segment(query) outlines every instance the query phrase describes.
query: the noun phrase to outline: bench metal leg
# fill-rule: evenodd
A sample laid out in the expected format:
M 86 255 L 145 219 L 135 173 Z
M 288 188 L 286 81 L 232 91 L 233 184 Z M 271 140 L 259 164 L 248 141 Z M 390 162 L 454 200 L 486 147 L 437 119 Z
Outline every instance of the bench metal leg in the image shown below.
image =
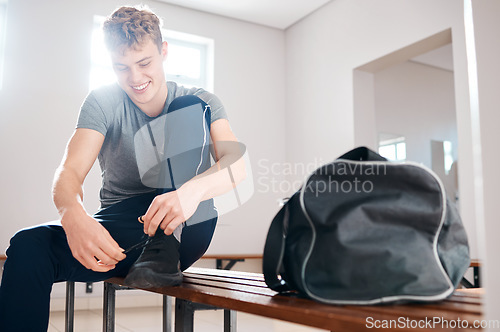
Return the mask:
M 175 322 L 175 332 L 193 332 L 194 328 L 194 308 L 192 302 L 176 298 Z
M 172 315 L 172 300 L 171 296 L 163 295 L 163 326 L 162 328 L 163 332 L 171 332 L 172 330 L 172 325 L 171 321 Z
M 213 306 L 195 303 L 187 300 L 176 298 L 175 321 L 175 332 L 194 332 L 194 314 L 195 310 L 217 310 L 218 308 Z M 103 332 L 115 332 L 115 298 L 117 289 L 129 289 L 131 288 L 115 285 L 104 281 L 103 326 Z M 163 322 L 162 330 L 165 332 L 171 332 L 172 302 L 172 297 L 163 294 Z M 236 311 L 228 310 L 224 309 L 224 332 L 236 332 Z
M 74 301 L 75 289 L 75 285 L 73 281 L 67 281 L 66 284 L 66 293 L 65 316 L 65 331 L 68 332 L 73 332 L 74 330 Z
M 461 284 L 466 288 L 474 288 L 474 285 L 468 281 L 464 276 L 461 281 Z
M 103 316 L 103 332 L 114 332 L 115 326 L 115 297 L 116 289 L 113 284 L 108 283 L 104 281 L 104 293 Z
M 473 269 L 473 282 L 468 281 L 465 277 L 462 278 L 461 283 L 465 288 L 479 288 L 481 287 L 480 272 L 480 267 L 478 266 L 474 266 Z
M 237 320 L 236 311 L 227 309 L 224 309 L 224 332 L 236 332 L 237 330 Z
M 206 305 L 192 302 L 187 300 L 176 298 L 175 319 L 175 332 L 194 332 L 194 312 L 197 310 L 213 310 L 222 309 L 210 305 Z M 224 309 L 224 332 L 236 332 L 237 320 L 236 311 Z
M 226 260 L 224 259 L 216 259 L 216 269 L 227 270 L 231 270 L 232 267 L 238 262 L 243 262 L 246 260 L 244 259 L 229 259 L 227 260 L 228 262 L 226 266 L 223 266 L 223 260 Z
M 93 283 L 91 282 L 86 282 L 85 292 L 88 293 L 88 294 L 93 292 Z
M 480 270 L 479 266 L 474 266 L 473 268 L 474 282 L 474 286 L 475 288 L 479 288 L 481 287 L 480 276 Z

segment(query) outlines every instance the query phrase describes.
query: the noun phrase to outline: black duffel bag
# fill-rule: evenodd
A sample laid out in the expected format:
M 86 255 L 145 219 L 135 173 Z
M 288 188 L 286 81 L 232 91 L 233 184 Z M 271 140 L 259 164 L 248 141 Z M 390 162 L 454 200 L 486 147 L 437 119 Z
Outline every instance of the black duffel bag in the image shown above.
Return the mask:
M 337 304 L 372 304 L 399 301 L 435 301 L 444 299 L 450 295 L 458 285 L 470 262 L 467 237 L 456 208 L 447 198 L 441 180 L 431 171 L 420 164 L 409 162 L 390 162 L 367 148 L 360 147 L 345 154 L 333 162 L 319 168 L 310 175 L 301 188 L 285 204 L 272 221 L 264 248 L 263 269 L 266 283 L 270 288 L 280 292 L 293 290 L 304 296 L 324 303 Z

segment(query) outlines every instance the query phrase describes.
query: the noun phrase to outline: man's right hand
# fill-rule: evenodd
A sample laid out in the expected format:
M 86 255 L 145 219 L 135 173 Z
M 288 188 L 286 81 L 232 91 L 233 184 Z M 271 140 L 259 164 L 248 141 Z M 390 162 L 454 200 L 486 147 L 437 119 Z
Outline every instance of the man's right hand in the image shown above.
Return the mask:
M 106 272 L 115 268 L 116 264 L 126 257 L 122 249 L 103 226 L 93 218 L 83 211 L 66 211 L 63 215 L 61 221 L 67 237 L 67 240 L 73 256 L 83 265 L 88 269 L 98 272 Z

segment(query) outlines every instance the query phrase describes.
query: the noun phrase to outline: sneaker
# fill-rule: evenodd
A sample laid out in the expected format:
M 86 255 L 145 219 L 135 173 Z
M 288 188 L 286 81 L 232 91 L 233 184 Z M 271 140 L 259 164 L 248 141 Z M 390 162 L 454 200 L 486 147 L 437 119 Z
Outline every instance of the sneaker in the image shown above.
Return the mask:
M 180 244 L 173 235 L 166 236 L 160 228 L 153 237 L 149 239 L 139 257 L 130 269 L 125 279 L 125 284 L 132 287 L 145 289 L 179 285 L 182 282 L 183 276 L 180 270 L 179 253 L 179 248 Z

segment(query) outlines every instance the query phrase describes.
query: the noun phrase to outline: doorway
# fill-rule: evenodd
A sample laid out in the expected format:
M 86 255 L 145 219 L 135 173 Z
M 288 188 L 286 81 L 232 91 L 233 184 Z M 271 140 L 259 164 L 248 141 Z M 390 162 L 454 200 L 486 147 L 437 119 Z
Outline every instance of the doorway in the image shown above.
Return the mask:
M 451 30 L 444 31 L 359 67 L 354 70 L 354 83 L 355 133 L 356 145 L 365 145 L 380 153 L 389 159 L 397 161 L 409 160 L 421 163 L 430 168 L 443 180 L 449 197 L 453 200 L 458 200 L 458 184 L 456 173 L 458 162 L 458 140 L 456 117 Z M 450 159 L 454 169 L 450 170 Z

